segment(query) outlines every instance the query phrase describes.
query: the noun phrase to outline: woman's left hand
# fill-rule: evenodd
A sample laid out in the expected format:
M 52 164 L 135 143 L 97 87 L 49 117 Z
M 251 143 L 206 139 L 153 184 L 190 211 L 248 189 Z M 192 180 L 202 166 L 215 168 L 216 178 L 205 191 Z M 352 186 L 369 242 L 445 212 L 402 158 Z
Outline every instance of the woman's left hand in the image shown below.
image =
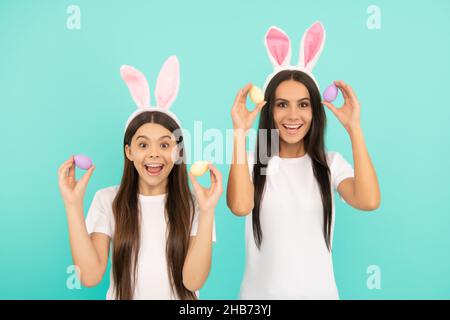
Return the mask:
M 210 188 L 206 188 L 202 187 L 193 174 L 190 172 L 188 173 L 195 191 L 196 198 L 199 205 L 200 212 L 213 212 L 223 191 L 222 182 L 222 175 L 218 169 L 210 163 L 208 166 L 210 173 L 211 184 Z
M 341 80 L 342 81 L 334 81 L 334 84 L 339 88 L 343 95 L 344 100 L 344 104 L 340 108 L 336 108 L 332 103 L 326 101 L 322 101 L 322 104 L 332 111 L 348 132 L 353 129 L 360 128 L 360 105 L 356 96 L 351 86 L 345 83 Z

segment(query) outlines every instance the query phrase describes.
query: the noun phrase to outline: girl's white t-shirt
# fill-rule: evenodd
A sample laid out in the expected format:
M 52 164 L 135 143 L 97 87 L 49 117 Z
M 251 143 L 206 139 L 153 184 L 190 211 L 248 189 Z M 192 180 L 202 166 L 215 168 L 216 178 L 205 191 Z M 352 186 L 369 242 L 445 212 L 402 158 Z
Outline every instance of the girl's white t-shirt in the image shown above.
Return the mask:
M 298 158 L 282 158 L 275 156 L 269 160 L 265 187 L 261 203 L 260 214 L 260 220 L 263 238 L 260 250 L 257 249 L 253 236 L 252 213 L 246 216 L 245 230 L 246 252 L 246 265 L 240 293 L 240 299 L 339 299 L 338 291 L 335 283 L 331 253 L 327 249 L 323 231 L 323 209 L 319 186 L 314 176 L 311 157 L 307 154 Z M 333 218 L 331 237 L 332 241 L 334 225 L 334 191 L 345 178 L 354 177 L 354 171 L 351 165 L 337 152 L 327 152 L 326 155 L 331 174 L 332 198 L 333 208 L 332 212 Z M 249 170 L 252 177 L 254 159 L 254 153 L 250 153 L 248 157 Z
M 139 200 L 142 214 L 141 227 L 141 240 L 140 249 L 138 257 L 138 266 L 135 289 L 133 299 L 138 300 L 144 299 L 169 300 L 178 299 L 172 293 L 167 266 L 165 253 L 167 224 L 165 218 L 165 206 L 166 194 L 154 196 L 146 196 L 139 194 Z M 90 234 L 95 232 L 107 234 L 112 240 L 114 235 L 115 225 L 112 204 L 120 186 L 112 186 L 100 190 L 96 192 L 85 221 L 88 233 Z M 105 299 L 111 300 L 115 299 L 115 287 L 111 266 L 110 275 L 110 285 Z M 197 232 L 199 220 L 199 209 L 196 202 L 193 224 L 191 230 L 191 236 L 195 236 Z M 214 221 L 213 228 L 212 240 L 216 242 L 215 225 Z M 110 260 L 111 262 L 112 251 L 110 250 Z M 195 292 L 199 297 L 199 291 Z

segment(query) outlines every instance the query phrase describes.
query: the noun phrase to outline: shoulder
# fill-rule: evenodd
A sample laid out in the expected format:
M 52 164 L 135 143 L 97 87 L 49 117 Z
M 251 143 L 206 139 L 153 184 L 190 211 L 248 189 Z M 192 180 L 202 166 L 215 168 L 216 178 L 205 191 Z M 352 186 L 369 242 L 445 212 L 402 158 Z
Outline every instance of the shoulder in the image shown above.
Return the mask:
M 345 159 L 341 153 L 334 151 L 327 151 L 326 153 L 326 157 L 328 165 L 331 168 L 346 166 L 350 165 L 348 161 Z
M 94 197 L 97 201 L 106 202 L 112 202 L 117 194 L 119 187 L 118 185 L 114 185 L 114 186 L 107 187 L 102 189 L 100 189 L 96 192 Z
M 330 165 L 337 161 L 338 161 L 339 158 L 342 158 L 342 156 L 339 152 L 333 151 L 326 151 L 326 156 L 328 164 Z
M 328 165 L 330 170 L 331 178 L 333 185 L 336 190 L 342 181 L 348 178 L 354 177 L 354 171 L 353 166 L 338 152 L 332 151 L 326 153 Z

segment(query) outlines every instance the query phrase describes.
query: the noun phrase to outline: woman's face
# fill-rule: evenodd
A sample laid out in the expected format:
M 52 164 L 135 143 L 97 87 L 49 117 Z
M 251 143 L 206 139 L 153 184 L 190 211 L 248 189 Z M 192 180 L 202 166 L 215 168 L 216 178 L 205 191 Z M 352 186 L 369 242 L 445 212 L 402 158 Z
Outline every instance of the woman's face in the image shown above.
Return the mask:
M 306 87 L 300 82 L 293 80 L 287 80 L 280 83 L 275 92 L 275 102 L 273 110 L 273 115 L 275 128 L 279 130 L 279 135 L 282 142 L 289 144 L 297 144 L 303 139 L 311 127 L 312 119 L 312 107 L 309 93 Z
M 169 130 L 159 124 L 151 123 L 146 123 L 138 129 L 132 138 L 131 146 L 126 145 L 125 148 L 127 158 L 132 161 L 140 177 L 140 185 L 147 188 L 166 187 L 167 178 L 171 171 L 176 160 L 175 156 L 177 149 L 175 137 Z

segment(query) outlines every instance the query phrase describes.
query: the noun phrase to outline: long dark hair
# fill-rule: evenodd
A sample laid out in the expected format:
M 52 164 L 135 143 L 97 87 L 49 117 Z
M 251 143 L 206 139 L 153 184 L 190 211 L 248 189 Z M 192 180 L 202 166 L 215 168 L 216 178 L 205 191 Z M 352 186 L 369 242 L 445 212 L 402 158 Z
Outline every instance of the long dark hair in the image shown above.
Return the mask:
M 330 171 L 326 159 L 324 139 L 326 124 L 326 114 L 322 106 L 320 92 L 313 80 L 306 74 L 300 71 L 292 70 L 284 70 L 275 75 L 269 83 L 265 92 L 265 101 L 267 101 L 267 106 L 263 108 L 260 117 L 255 156 L 255 163 L 253 169 L 254 199 L 254 207 L 252 213 L 252 217 L 253 233 L 256 245 L 260 248 L 263 237 L 260 220 L 260 208 L 266 180 L 266 174 L 261 174 L 267 167 L 267 161 L 261 161 L 260 154 L 266 154 L 269 158 L 273 156 L 272 151 L 272 140 L 271 129 L 275 129 L 273 114 L 273 110 L 275 102 L 275 93 L 277 88 L 283 81 L 290 80 L 295 80 L 305 85 L 310 95 L 313 115 L 311 127 L 304 138 L 304 145 L 306 152 L 312 159 L 313 169 L 314 175 L 320 187 L 323 210 L 324 223 L 323 227 L 324 237 L 328 250 L 331 251 L 332 202 L 330 185 Z M 261 132 L 266 133 L 261 142 Z
M 140 211 L 138 197 L 138 189 L 139 175 L 132 162 L 125 155 L 125 145 L 131 146 L 132 138 L 140 126 L 146 123 L 155 123 L 161 125 L 173 133 L 178 131 L 177 144 L 180 151 L 179 156 L 184 160 L 175 164 L 168 177 L 165 211 L 168 228 L 166 247 L 167 266 L 172 287 L 172 292 L 176 292 L 179 299 L 197 299 L 195 294 L 184 287 L 182 279 L 183 266 L 187 253 L 194 208 L 194 201 L 188 185 L 182 135 L 176 122 L 170 117 L 164 113 L 156 111 L 148 111 L 140 114 L 133 119 L 126 130 L 123 143 L 124 151 L 124 168 L 122 178 L 118 192 L 113 202 L 113 210 L 115 221 L 115 231 L 113 239 L 113 275 L 116 292 L 116 299 L 132 299 L 136 281 L 136 274 L 138 258 L 140 247 Z

